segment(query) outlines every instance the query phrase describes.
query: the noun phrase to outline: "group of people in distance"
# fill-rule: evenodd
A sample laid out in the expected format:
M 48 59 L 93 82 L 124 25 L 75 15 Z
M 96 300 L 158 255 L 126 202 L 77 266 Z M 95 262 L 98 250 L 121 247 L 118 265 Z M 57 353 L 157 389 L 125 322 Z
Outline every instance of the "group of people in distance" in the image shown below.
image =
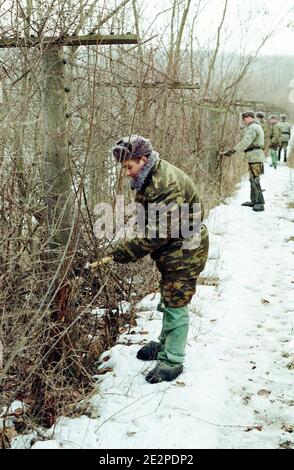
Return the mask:
M 287 121 L 287 116 L 281 113 L 279 122 L 277 115 L 270 115 L 267 121 L 264 113 L 260 111 L 256 113 L 252 111 L 246 111 L 241 114 L 245 129 L 242 140 L 233 148 L 221 153 L 224 156 L 231 156 L 236 153 L 237 154 L 244 153 L 244 159 L 248 164 L 250 187 L 250 201 L 244 202 L 243 206 L 251 207 L 256 212 L 263 211 L 265 202 L 260 183 L 260 177 L 264 172 L 264 163 L 266 155 L 270 155 L 272 162 L 271 166 L 276 170 L 278 161 L 282 159 L 287 163 L 288 147 L 291 148 L 294 136 L 291 137 L 291 126 Z
M 291 124 L 287 121 L 287 117 L 284 113 L 280 115 L 279 120 L 277 115 L 270 115 L 267 122 L 265 118 L 265 113 L 261 112 L 256 113 L 256 118 L 259 122 L 264 130 L 265 142 L 264 150 L 266 156 L 269 153 L 272 160 L 271 166 L 276 169 L 277 167 L 277 162 L 282 160 L 287 163 L 287 150 L 290 138 L 291 132 Z

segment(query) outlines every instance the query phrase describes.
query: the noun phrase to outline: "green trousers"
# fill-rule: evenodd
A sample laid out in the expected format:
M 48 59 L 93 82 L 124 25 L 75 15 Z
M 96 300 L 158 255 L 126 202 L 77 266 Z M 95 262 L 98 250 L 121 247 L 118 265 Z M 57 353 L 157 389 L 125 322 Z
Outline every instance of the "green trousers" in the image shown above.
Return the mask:
M 163 319 L 162 330 L 159 339 L 163 346 L 162 350 L 158 353 L 158 360 L 172 366 L 182 364 L 184 361 L 186 344 L 187 340 L 189 324 L 189 310 L 188 305 L 180 307 L 165 307 L 164 304 L 160 303 L 157 308 L 159 311 L 163 312 Z
M 277 167 L 278 157 L 278 151 L 276 149 L 270 148 L 270 154 L 272 161 L 272 165 L 275 169 Z

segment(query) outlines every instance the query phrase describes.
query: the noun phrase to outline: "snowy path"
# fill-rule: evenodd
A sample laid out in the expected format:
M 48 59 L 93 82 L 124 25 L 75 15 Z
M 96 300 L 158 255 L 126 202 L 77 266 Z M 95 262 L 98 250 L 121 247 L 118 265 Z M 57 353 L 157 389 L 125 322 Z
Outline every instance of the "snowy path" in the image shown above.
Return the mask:
M 74 448 L 140 448 L 144 449 L 253 448 L 273 448 L 294 446 L 294 342 L 293 338 L 294 322 L 294 209 L 286 206 L 294 200 L 294 182 L 290 184 L 290 169 L 281 165 L 276 172 L 267 165 L 261 185 L 265 188 L 266 212 L 255 213 L 249 208 L 241 207 L 240 203 L 248 199 L 249 183 L 244 179 L 235 195 L 210 213 L 208 224 L 211 236 L 210 258 L 204 274 L 220 277 L 220 287 L 200 286 L 191 306 L 191 321 L 184 374 L 175 382 L 150 385 L 145 382 L 144 375 L 154 364 L 138 361 L 135 356 L 140 344 L 148 339 L 156 339 L 160 329 L 160 314 L 156 310 L 157 298 L 147 297 L 138 308 L 138 326 L 135 334 L 121 337 L 120 341 L 127 343 L 130 339 L 131 345 L 118 344 L 103 356 L 110 356 L 101 366 L 111 367 L 113 371 L 97 377 L 98 394 L 91 399 L 92 409 L 97 418 L 84 416 L 74 419 L 64 418 L 59 421 L 50 440 L 35 443 L 33 448 L 57 447 Z M 13 447 L 21 447 L 21 440 L 16 439 Z

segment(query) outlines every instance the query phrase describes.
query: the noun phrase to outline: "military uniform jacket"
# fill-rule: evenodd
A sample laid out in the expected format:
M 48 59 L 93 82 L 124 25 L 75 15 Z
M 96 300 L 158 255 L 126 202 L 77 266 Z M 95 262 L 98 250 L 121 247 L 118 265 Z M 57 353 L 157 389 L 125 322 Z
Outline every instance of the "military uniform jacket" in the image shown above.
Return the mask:
M 270 125 L 270 148 L 276 149 L 280 146 L 281 140 L 281 132 L 278 124 L 277 122 Z
M 288 143 L 289 139 L 290 139 L 291 127 L 289 123 L 284 121 L 285 122 L 279 122 L 278 125 L 279 128 L 281 133 L 281 142 L 284 143 Z
M 259 119 L 259 122 L 264 132 L 264 138 L 265 142 L 264 146 L 265 148 L 268 147 L 269 143 L 269 127 L 266 121 L 262 119 Z
M 264 132 L 260 124 L 254 121 L 247 126 L 243 137 L 240 143 L 235 146 L 234 149 L 237 153 L 245 152 L 244 160 L 250 163 L 264 162 L 264 154 L 263 150 L 264 146 Z
M 136 260 L 148 254 L 155 260 L 157 266 L 161 273 L 170 272 L 180 275 L 198 275 L 204 268 L 208 252 L 208 233 L 206 228 L 201 222 L 203 218 L 203 209 L 200 205 L 199 220 L 199 231 L 201 229 L 201 243 L 199 235 L 197 245 L 187 246 L 191 240 L 182 237 L 182 225 L 178 217 L 173 217 L 180 206 L 185 203 L 188 210 L 188 223 L 192 228 L 193 212 L 193 204 L 200 204 L 200 202 L 195 185 L 191 178 L 182 171 L 165 160 L 158 158 L 147 179 L 143 188 L 136 193 L 135 202 L 140 203 L 145 212 L 146 229 L 143 237 L 136 236 L 128 240 L 121 240 L 116 243 L 112 252 L 112 256 L 116 262 L 125 263 Z M 162 227 L 157 216 L 150 216 L 147 209 L 153 204 L 168 208 L 168 214 L 166 226 Z M 156 226 L 157 233 L 152 235 L 149 230 L 151 226 Z M 157 230 L 165 228 L 166 236 L 162 237 Z M 175 235 L 175 221 L 180 230 Z

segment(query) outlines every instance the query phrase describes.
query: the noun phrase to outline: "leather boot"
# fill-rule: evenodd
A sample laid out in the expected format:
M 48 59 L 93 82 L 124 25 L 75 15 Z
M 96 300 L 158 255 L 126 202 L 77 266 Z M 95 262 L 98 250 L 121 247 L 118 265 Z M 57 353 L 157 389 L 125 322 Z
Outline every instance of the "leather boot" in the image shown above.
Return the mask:
M 168 382 L 173 380 L 179 375 L 183 372 L 183 366 L 182 364 L 178 364 L 173 366 L 170 366 L 160 361 L 158 361 L 157 365 L 148 373 L 146 377 L 146 381 L 151 384 L 158 383 L 164 381 L 168 381 Z
M 141 360 L 148 361 L 152 360 L 156 360 L 157 358 L 158 353 L 160 352 L 162 348 L 162 344 L 158 342 L 152 341 L 151 341 L 145 345 L 141 348 L 139 350 L 137 353 L 136 357 Z

